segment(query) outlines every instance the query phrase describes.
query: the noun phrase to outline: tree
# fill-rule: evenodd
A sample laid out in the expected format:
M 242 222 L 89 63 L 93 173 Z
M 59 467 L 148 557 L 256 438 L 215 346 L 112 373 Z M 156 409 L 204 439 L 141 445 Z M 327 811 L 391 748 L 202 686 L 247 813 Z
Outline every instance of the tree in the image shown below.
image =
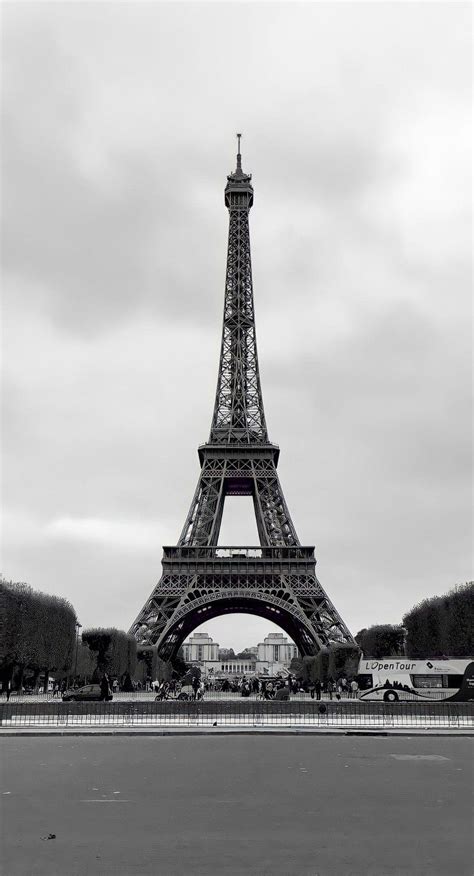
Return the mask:
M 424 600 L 413 608 L 404 616 L 403 621 L 406 631 L 406 650 L 407 656 L 418 658 L 450 656 L 456 657 L 471 656 L 474 650 L 474 582 L 468 582 L 457 587 L 441 597 L 437 596 Z
M 256 659 L 256 655 L 254 651 L 250 648 L 245 648 L 235 656 L 238 658 L 249 661 L 255 661 Z
M 302 658 L 298 657 L 293 657 L 290 664 L 289 670 L 290 674 L 294 676 L 298 679 L 303 680 L 304 672 L 304 667 Z
M 218 660 L 224 661 L 235 658 L 234 648 L 220 648 L 218 651 Z
M 354 679 L 358 674 L 359 661 L 360 657 L 360 648 L 351 644 L 342 644 L 333 645 L 329 647 L 328 676 L 335 681 L 344 676 L 350 681 Z
M 93 653 L 86 644 L 79 640 L 77 643 L 77 662 L 76 657 L 74 653 L 74 661 L 72 667 L 72 673 L 85 684 L 89 680 L 92 678 L 96 665 L 96 660 Z
M 189 667 L 188 666 L 184 659 L 184 654 L 182 646 L 178 651 L 176 656 L 171 660 L 173 671 L 177 676 L 179 678 L 185 675 Z
M 182 681 L 183 685 L 191 684 L 194 678 L 201 679 L 201 668 L 197 666 L 191 665 L 188 669 Z
M 0 627 L 0 662 L 3 677 L 11 679 L 15 668 L 17 672 L 17 684 L 22 686 L 24 670 L 30 669 L 36 680 L 42 670 L 45 674 L 45 689 L 47 689 L 49 672 L 67 670 L 70 666 L 74 649 L 76 617 L 73 607 L 65 599 L 35 591 L 25 583 L 7 582 L 3 577 L 0 581 L 0 612 L 3 622 Z
M 93 674 L 94 681 L 98 681 L 105 672 L 120 678 L 126 674 L 130 676 L 134 674 L 136 667 L 136 657 L 137 651 L 136 640 L 129 634 L 115 628 L 94 628 L 82 632 L 82 640 L 96 656 L 96 667 Z
M 355 639 L 364 655 L 364 656 L 377 658 L 387 656 L 404 655 L 404 642 L 405 630 L 401 625 L 382 624 L 384 625 L 374 625 L 368 628 L 364 628 L 357 633 Z
M 445 598 L 444 628 L 445 650 L 450 656 L 457 657 L 472 656 L 474 652 L 474 582 L 467 582 L 463 585 L 459 585 L 449 592 Z

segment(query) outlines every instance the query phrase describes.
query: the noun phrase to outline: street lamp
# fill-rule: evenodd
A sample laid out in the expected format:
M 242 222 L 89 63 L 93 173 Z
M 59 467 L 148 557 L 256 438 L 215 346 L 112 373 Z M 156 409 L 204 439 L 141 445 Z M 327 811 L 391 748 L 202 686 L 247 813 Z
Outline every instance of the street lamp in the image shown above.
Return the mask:
M 76 643 L 75 652 L 74 675 L 74 679 L 76 678 L 77 670 L 78 648 L 79 634 L 79 630 L 83 627 L 80 623 L 76 621 L 75 625 L 76 629 Z

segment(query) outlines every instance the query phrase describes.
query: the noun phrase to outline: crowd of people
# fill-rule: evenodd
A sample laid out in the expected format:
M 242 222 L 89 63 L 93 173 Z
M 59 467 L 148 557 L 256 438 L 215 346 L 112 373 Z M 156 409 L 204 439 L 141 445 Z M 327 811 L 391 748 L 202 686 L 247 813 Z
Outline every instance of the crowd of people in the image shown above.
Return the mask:
M 336 680 L 330 678 L 327 682 L 313 681 L 304 682 L 291 675 L 286 678 L 263 678 L 256 676 L 249 677 L 245 676 L 219 679 L 212 676 L 202 679 L 196 674 L 180 680 L 175 678 L 170 681 L 154 682 L 150 680 L 134 682 L 127 673 L 120 679 L 106 677 L 110 694 L 138 692 L 154 692 L 158 699 L 178 698 L 184 687 L 188 695 L 182 698 L 202 699 L 207 692 L 228 693 L 245 697 L 255 696 L 260 699 L 286 698 L 291 694 L 309 694 L 311 699 L 357 699 L 359 691 L 359 686 L 356 680 L 348 680 L 344 675 Z M 84 681 L 77 678 L 71 685 L 64 679 L 60 681 L 54 680 L 52 687 L 52 698 L 60 698 L 67 689 L 78 689 Z M 11 682 L 1 690 L 9 700 L 12 689 Z M 24 687 L 20 693 L 27 693 Z
M 308 693 L 311 699 L 321 700 L 323 696 L 328 699 L 357 698 L 359 687 L 356 680 L 349 681 L 344 675 L 336 681 L 330 679 L 324 684 L 319 681 L 302 683 L 292 675 L 285 679 L 281 678 L 262 679 L 256 676 L 248 678 L 244 676 L 231 679 L 216 679 L 210 678 L 202 679 L 196 674 L 190 679 L 156 682 L 153 686 L 158 700 L 179 698 L 181 694 L 186 694 L 186 698 L 198 700 L 203 698 L 207 692 L 218 692 L 236 694 L 244 698 L 252 695 L 264 700 L 289 698 L 290 694 Z
M 344 676 L 335 681 L 329 678 L 327 682 L 323 683 L 317 680 L 316 682 L 310 681 L 307 685 L 307 690 L 309 691 L 311 698 L 321 700 L 323 693 L 327 695 L 330 700 L 334 698 L 338 699 L 347 698 L 357 698 L 359 689 L 358 682 L 354 679 L 350 681 Z

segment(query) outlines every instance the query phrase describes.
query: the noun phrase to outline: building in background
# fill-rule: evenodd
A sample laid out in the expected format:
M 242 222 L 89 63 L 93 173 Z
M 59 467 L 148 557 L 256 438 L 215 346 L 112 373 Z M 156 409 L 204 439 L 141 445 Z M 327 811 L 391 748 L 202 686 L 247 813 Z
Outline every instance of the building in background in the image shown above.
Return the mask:
M 283 633 L 272 633 L 265 637 L 264 641 L 256 646 L 247 648 L 241 656 L 230 656 L 219 658 L 219 644 L 214 642 L 206 632 L 193 634 L 183 645 L 183 656 L 186 663 L 199 666 L 204 677 L 224 678 L 229 677 L 261 675 L 275 676 L 279 674 L 284 676 L 288 674 L 290 664 L 293 657 L 298 656 L 298 651 L 295 645 L 286 638 Z
M 211 637 L 205 632 L 195 633 L 183 644 L 183 655 L 185 662 L 191 664 L 214 663 L 218 661 L 218 656 L 219 647 L 218 643 L 214 643 Z
M 265 637 L 264 641 L 257 646 L 257 671 L 261 674 L 275 675 L 280 674 L 284 675 L 288 674 L 289 669 L 292 659 L 298 656 L 298 650 L 296 646 L 285 637 L 283 633 L 271 633 Z

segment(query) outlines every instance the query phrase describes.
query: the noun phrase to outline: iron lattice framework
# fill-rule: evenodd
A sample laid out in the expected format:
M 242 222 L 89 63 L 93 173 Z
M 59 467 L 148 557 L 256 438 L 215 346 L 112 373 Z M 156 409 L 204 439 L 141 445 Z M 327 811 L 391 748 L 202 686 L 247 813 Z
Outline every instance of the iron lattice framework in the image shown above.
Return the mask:
M 301 547 L 277 475 L 279 449 L 269 441 L 265 419 L 257 355 L 249 230 L 249 211 L 253 203 L 251 176 L 242 172 L 239 135 L 239 146 L 236 170 L 226 178 L 225 202 L 230 214 L 222 340 L 216 394 L 209 441 L 198 449 L 201 471 L 196 490 L 177 547 L 164 547 L 162 577 L 130 630 L 140 643 L 157 644 L 162 659 L 171 659 L 189 633 L 206 620 L 230 612 L 247 612 L 259 615 L 279 624 L 294 640 L 302 654 L 314 654 L 323 646 L 336 642 L 353 643 L 352 636 L 316 577 L 314 547 Z M 251 495 L 253 499 L 260 547 L 220 547 L 218 541 L 225 499 L 234 495 Z

